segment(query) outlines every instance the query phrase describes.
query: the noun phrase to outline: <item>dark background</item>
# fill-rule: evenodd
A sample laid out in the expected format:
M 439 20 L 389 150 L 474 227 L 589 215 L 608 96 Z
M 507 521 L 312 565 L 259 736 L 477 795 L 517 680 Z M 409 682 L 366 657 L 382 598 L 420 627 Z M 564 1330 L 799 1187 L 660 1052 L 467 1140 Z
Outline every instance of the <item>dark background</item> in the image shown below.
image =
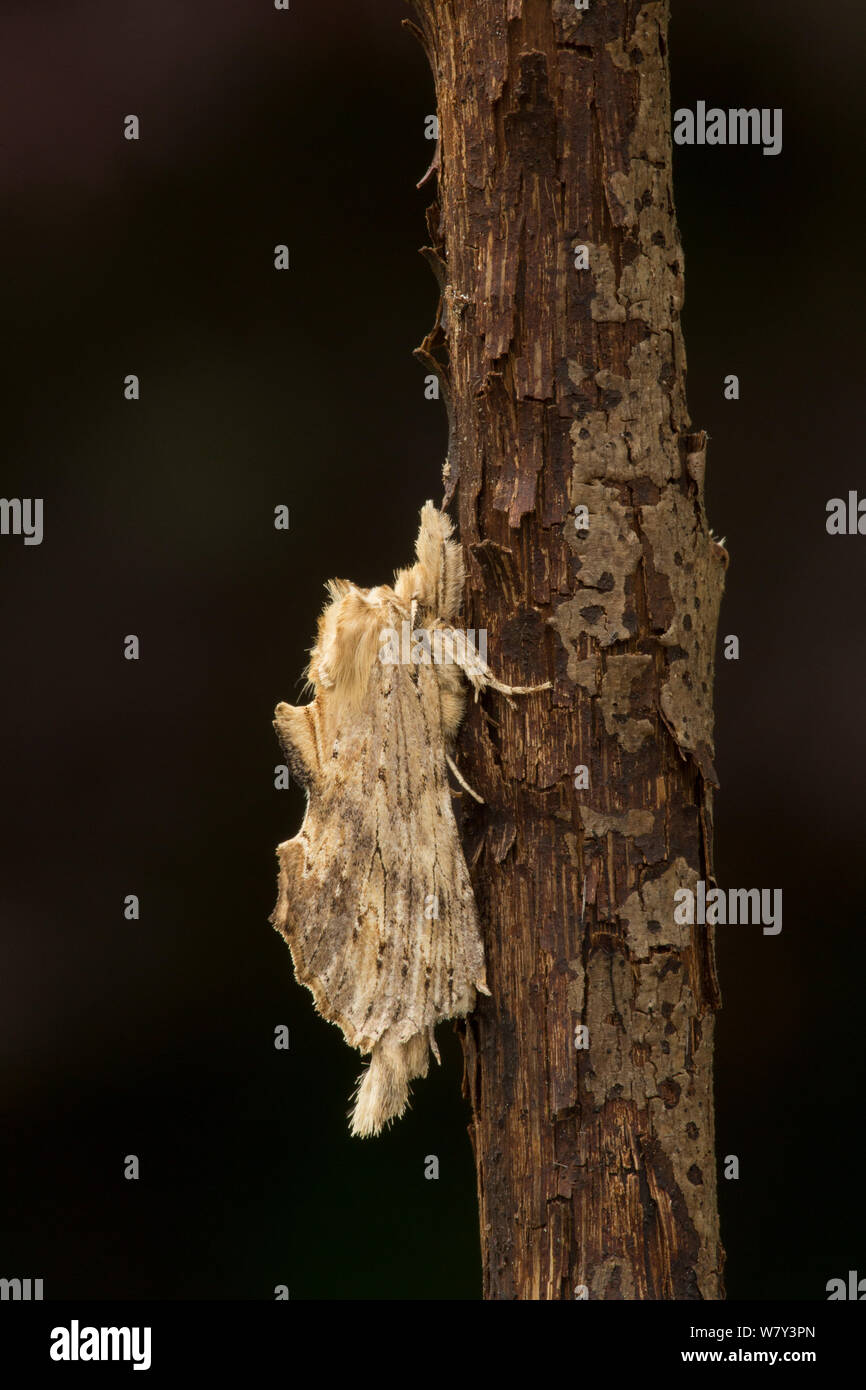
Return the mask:
M 275 845 L 298 829 L 302 794 L 274 790 L 273 704 L 295 699 L 328 576 L 378 583 L 409 559 L 420 503 L 440 496 L 447 424 L 410 353 L 432 323 L 437 290 L 420 256 L 428 194 L 413 187 L 431 159 L 423 119 L 436 108 L 423 52 L 402 28 L 403 0 L 295 0 L 286 15 L 267 0 L 7 1 L 0 11 L 0 99 L 4 329 L 2 495 L 45 497 L 43 546 L 0 539 L 2 692 L 0 1276 L 44 1278 L 46 1298 L 269 1299 L 280 1282 L 297 1298 L 478 1298 L 480 1278 L 474 1179 L 455 1034 L 441 1027 L 444 1066 L 418 1087 L 411 1113 L 376 1143 L 349 1140 L 345 1112 L 361 1062 L 293 980 L 288 950 L 267 922 L 275 897 Z M 863 8 L 854 0 L 675 3 L 672 28 L 673 103 L 784 107 L 784 152 L 774 159 L 753 148 L 677 149 L 675 186 L 686 260 L 689 397 L 694 424 L 709 429 L 709 518 L 732 554 L 719 636 L 739 634 L 740 662 L 720 662 L 717 693 L 717 870 L 722 885 L 784 888 L 783 933 L 719 929 L 723 994 L 717 1053 L 718 1151 L 740 1156 L 740 1181 L 720 1183 L 729 1297 L 824 1299 L 827 1279 L 866 1269 L 866 1222 L 858 1181 L 863 1073 L 863 585 L 866 539 L 826 536 L 825 501 L 865 484 L 859 410 L 865 366 L 862 328 Z M 274 272 L 275 243 L 291 246 L 291 271 Z M 141 921 L 123 920 L 125 894 L 141 895 Z M 123 377 L 140 375 L 142 400 L 123 401 Z M 122 659 L 125 634 L 141 637 L 141 661 Z M 139 143 L 121 138 L 126 113 L 141 118 Z M 741 401 L 723 400 L 723 377 L 740 375 Z M 272 529 L 276 504 L 291 506 L 290 532 Z M 139 1155 L 141 1180 L 123 1180 L 124 1155 Z M 290 1051 L 273 1050 L 276 1024 L 290 1026 Z M 439 1155 L 440 1181 L 423 1179 L 425 1154 Z

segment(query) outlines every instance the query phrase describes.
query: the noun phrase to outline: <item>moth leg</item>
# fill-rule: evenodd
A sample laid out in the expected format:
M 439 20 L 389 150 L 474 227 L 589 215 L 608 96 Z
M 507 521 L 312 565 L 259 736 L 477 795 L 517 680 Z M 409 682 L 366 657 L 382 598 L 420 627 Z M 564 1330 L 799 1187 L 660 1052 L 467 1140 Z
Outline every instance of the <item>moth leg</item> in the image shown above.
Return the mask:
M 479 683 L 476 687 L 476 699 L 480 689 L 491 688 L 502 694 L 510 705 L 515 708 L 514 703 L 509 697 L 513 696 L 534 694 L 552 688 L 552 683 L 548 681 L 531 687 L 511 686 L 498 681 L 491 673 L 488 678 Z
M 453 659 L 463 672 L 466 678 L 474 688 L 476 702 L 481 691 L 489 687 L 499 692 L 505 697 L 509 704 L 513 704 L 511 696 L 532 694 L 551 688 L 551 681 L 531 687 L 511 686 L 498 681 L 488 666 L 477 653 L 472 645 L 467 643 L 462 645 L 462 650 L 455 644 Z
M 452 772 L 457 780 L 464 789 L 481 804 L 484 804 L 484 798 L 479 795 L 465 780 L 450 755 L 446 753 L 446 760 Z

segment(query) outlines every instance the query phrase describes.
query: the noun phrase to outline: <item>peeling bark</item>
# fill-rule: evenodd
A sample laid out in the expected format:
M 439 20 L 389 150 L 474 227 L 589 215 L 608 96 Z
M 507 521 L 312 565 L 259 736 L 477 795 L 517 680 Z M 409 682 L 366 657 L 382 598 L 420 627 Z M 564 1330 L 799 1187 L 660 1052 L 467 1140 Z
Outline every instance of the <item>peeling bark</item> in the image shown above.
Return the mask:
M 666 1 L 593 0 L 585 13 L 562 0 L 414 0 L 436 84 L 440 130 L 439 192 L 427 218 L 442 292 L 436 324 L 418 352 L 442 377 L 451 426 L 445 501 L 455 500 L 467 563 L 467 622 L 488 631 L 488 649 L 504 679 L 525 685 L 554 680 L 553 693 L 516 708 L 491 698 L 468 719 L 461 746 L 466 774 L 487 805 L 467 810 L 464 837 L 485 932 L 490 989 L 463 1033 L 478 1173 L 485 1298 L 605 1299 L 715 1299 L 723 1297 L 712 1105 L 713 1022 L 719 1002 L 710 929 L 673 922 L 674 892 L 712 878 L 713 672 L 717 619 L 727 558 L 708 530 L 703 498 L 705 436 L 692 432 L 687 412 L 682 334 L 683 264 L 672 195 Z M 576 766 L 589 768 L 589 789 L 575 788 Z M 578 1024 L 589 1030 L 588 1049 L 574 1046 Z M 588 531 L 574 526 L 579 506 L 589 509 Z

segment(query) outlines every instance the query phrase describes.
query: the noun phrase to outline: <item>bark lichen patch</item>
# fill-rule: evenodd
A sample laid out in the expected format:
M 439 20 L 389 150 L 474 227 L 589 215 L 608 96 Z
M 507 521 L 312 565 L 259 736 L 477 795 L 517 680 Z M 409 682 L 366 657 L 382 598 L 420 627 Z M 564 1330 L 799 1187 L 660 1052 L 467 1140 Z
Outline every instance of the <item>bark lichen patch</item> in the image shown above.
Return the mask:
M 652 656 L 635 654 L 608 657 L 598 699 L 607 734 L 615 736 L 626 751 L 635 752 L 647 737 L 654 733 L 654 725 L 649 718 L 635 716 L 651 708 L 651 695 L 639 692 L 633 699 L 633 688 L 649 671 L 653 664 Z
M 670 1108 L 674 1084 L 680 1086 L 679 1097 L 689 1090 L 690 1021 L 695 1009 L 695 1000 L 680 971 L 665 973 L 658 957 L 639 964 L 626 959 L 622 953 L 596 949 L 588 961 L 585 1020 L 590 1038 L 581 1077 L 596 1110 L 614 1100 L 634 1101 L 641 1110 L 657 1099 L 660 1109 Z M 616 1011 L 611 1011 L 609 1000 L 612 996 Z
M 600 676 L 598 659 L 592 658 L 580 661 L 575 657 L 570 656 L 568 670 L 569 679 L 576 685 L 593 695 L 598 694 Z
M 597 322 L 624 322 L 627 316 L 626 308 L 619 294 L 615 269 L 608 246 L 584 243 L 588 249 L 590 270 L 593 276 L 594 286 L 594 293 L 591 305 L 591 318 Z
M 569 371 L 570 380 L 586 394 L 589 377 L 597 388 L 598 409 L 590 410 L 574 421 L 570 431 L 572 446 L 572 495 L 582 483 L 597 481 L 632 483 L 642 477 L 661 487 L 681 473 L 681 463 L 671 430 L 660 428 L 669 417 L 668 377 L 674 366 L 673 334 L 667 332 L 642 338 L 630 351 L 627 375 L 620 375 L 604 369 L 591 373 L 577 363 Z
M 678 889 L 689 888 L 694 892 L 699 875 L 679 856 L 661 876 L 643 881 L 639 888 L 630 894 L 618 909 L 618 916 L 626 927 L 626 938 L 635 958 L 649 959 L 652 948 L 667 947 L 682 951 L 691 943 L 691 929 L 687 925 L 679 924 L 674 920 L 675 893 Z
M 551 620 L 569 651 L 574 650 L 579 636 L 586 632 L 604 647 L 631 637 L 637 629 L 633 592 L 633 578 L 641 556 L 640 542 L 632 524 L 634 511 L 620 503 L 614 490 L 597 483 L 589 483 L 573 488 L 572 500 L 574 507 L 585 506 L 589 514 L 589 534 L 582 537 L 573 526 L 565 528 L 569 546 L 578 557 L 577 589 L 573 597 L 558 606 Z
M 668 669 L 659 696 L 662 715 L 682 751 L 693 756 L 707 782 L 718 784 L 713 762 L 713 687 L 716 631 L 725 571 L 718 548 L 699 522 L 693 500 L 679 491 L 667 490 L 656 505 L 642 508 L 639 525 L 649 544 L 654 571 L 666 579 L 671 599 L 665 608 L 674 615 L 658 640 L 668 651 Z M 657 615 L 652 611 L 653 595 L 660 592 L 657 584 L 648 587 L 651 623 L 658 628 Z
M 695 1161 L 703 1146 L 692 1135 L 698 1135 L 700 1122 L 707 1120 L 702 1090 L 709 1084 L 714 1020 L 706 1018 L 706 1029 L 693 1060 L 693 1069 L 684 1077 L 677 1106 L 678 1121 L 671 1143 L 667 1144 L 665 1151 L 674 1185 L 684 1201 L 690 1224 L 697 1231 L 705 1230 L 707 1221 L 712 1220 L 716 1202 L 716 1182 L 711 1148 L 709 1159 L 698 1168 Z M 715 1298 L 718 1279 L 715 1256 L 702 1241 L 695 1251 L 694 1265 L 698 1289 L 702 1298 Z M 652 1125 L 657 1132 L 659 1125 L 664 1125 L 664 1101 L 660 1095 L 650 1099 L 648 1107 Z M 695 1168 L 702 1176 L 702 1182 L 695 1181 Z
M 629 1263 L 621 1257 L 611 1256 L 596 1264 L 593 1270 L 588 1287 L 590 1299 L 595 1301 L 606 1299 L 614 1292 L 618 1295 L 617 1301 L 633 1301 L 636 1297 L 633 1274 Z
M 651 834 L 655 827 L 655 814 L 651 811 L 632 809 L 622 812 L 604 813 L 588 807 L 581 807 L 581 819 L 585 835 L 595 838 L 603 838 L 611 832 L 631 838 L 638 838 Z
M 585 972 L 583 962 L 580 957 L 574 957 L 568 961 L 569 979 L 567 994 L 567 1002 L 572 1013 L 579 1016 L 583 1012 L 585 997 Z
M 624 40 L 622 34 L 605 46 L 614 67 L 631 71 L 637 82 L 638 119 L 634 123 L 629 141 L 629 153 L 633 159 L 641 158 L 656 167 L 670 180 L 670 95 L 667 86 L 660 88 L 655 78 L 656 65 L 663 38 L 659 14 L 660 7 L 657 2 L 644 5 L 638 13 L 631 34 Z

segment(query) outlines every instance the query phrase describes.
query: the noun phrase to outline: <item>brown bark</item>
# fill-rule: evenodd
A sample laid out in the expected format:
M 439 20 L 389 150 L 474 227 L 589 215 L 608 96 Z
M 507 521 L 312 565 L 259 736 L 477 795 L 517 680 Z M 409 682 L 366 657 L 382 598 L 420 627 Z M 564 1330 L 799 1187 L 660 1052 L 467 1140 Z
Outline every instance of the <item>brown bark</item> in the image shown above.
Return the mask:
M 593 0 L 583 13 L 568 0 L 415 0 L 436 84 L 441 147 L 438 199 L 427 214 L 442 294 L 437 324 L 418 353 L 441 372 L 451 426 L 445 500 L 455 499 L 468 567 L 467 624 L 488 631 L 488 656 L 501 678 L 524 685 L 554 679 L 554 691 L 511 707 L 493 696 L 468 719 L 460 748 L 467 777 L 486 799 L 464 829 L 484 930 L 492 999 L 481 1001 L 463 1036 L 480 1204 L 485 1298 L 714 1299 L 722 1297 L 712 1099 L 712 1026 L 719 1001 L 710 932 L 674 920 L 674 891 L 711 879 L 712 687 L 717 618 L 726 556 L 707 529 L 703 498 L 704 435 L 692 434 L 685 401 L 685 360 L 679 321 L 684 272 L 672 196 L 666 1 Z M 589 786 L 577 787 L 579 765 L 588 767 Z

